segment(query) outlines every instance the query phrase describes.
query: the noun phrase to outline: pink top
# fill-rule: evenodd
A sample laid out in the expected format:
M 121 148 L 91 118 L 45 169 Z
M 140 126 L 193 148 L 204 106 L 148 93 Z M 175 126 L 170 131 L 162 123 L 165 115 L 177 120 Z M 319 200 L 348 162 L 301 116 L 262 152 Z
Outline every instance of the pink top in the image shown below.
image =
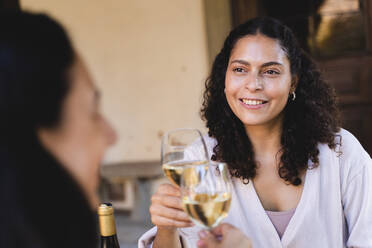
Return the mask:
M 283 235 L 289 222 L 293 215 L 296 209 L 295 207 L 294 209 L 293 209 L 286 211 L 277 212 L 273 211 L 267 211 L 266 209 L 266 212 L 268 216 L 275 228 L 280 238 L 282 238 Z

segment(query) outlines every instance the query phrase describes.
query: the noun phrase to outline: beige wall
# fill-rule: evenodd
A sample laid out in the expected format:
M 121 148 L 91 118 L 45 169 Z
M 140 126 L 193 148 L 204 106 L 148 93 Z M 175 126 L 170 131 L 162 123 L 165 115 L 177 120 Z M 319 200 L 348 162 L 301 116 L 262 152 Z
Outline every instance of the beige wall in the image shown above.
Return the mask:
M 204 0 L 207 37 L 208 45 L 209 63 L 210 67 L 212 65 L 216 55 L 219 53 L 223 45 L 224 41 L 232 28 L 230 0 Z
M 22 9 L 45 11 L 55 17 L 67 28 L 76 47 L 86 61 L 99 87 L 103 93 L 103 104 L 102 108 L 118 131 L 120 140 L 107 154 L 106 163 L 121 161 L 146 160 L 158 160 L 160 151 L 160 134 L 170 129 L 180 127 L 191 127 L 202 128 L 203 124 L 199 118 L 198 111 L 200 107 L 203 84 L 208 72 L 208 61 L 203 3 L 201 0 L 138 0 L 134 1 L 126 0 L 66 0 L 62 1 L 42 0 L 21 0 Z

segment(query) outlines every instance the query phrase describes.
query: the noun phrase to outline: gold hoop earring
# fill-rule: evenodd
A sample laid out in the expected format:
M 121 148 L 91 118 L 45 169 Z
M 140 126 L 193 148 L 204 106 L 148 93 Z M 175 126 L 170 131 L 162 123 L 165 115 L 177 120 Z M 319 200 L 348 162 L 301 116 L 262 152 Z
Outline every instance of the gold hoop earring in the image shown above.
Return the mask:
M 295 101 L 296 97 L 296 96 L 295 92 L 293 92 L 291 93 L 292 99 L 290 100 Z

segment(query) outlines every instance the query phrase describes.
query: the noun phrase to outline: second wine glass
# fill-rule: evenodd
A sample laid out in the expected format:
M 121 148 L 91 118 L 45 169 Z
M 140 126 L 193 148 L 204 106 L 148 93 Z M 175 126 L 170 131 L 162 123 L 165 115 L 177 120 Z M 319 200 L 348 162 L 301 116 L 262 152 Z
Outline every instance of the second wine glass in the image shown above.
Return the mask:
M 165 175 L 174 185 L 180 186 L 181 176 L 185 167 L 195 165 L 204 165 L 208 164 L 209 159 L 207 150 L 205 142 L 200 131 L 196 129 L 185 128 L 183 129 L 178 129 L 172 130 L 166 133 L 163 137 L 161 145 L 161 158 L 162 168 Z
M 225 163 L 217 162 L 212 162 L 208 165 L 191 166 L 184 169 L 181 179 L 181 188 L 183 208 L 193 222 L 197 225 L 205 229 L 210 229 L 216 227 L 227 215 L 230 207 L 231 199 L 231 187 L 229 174 L 227 166 Z

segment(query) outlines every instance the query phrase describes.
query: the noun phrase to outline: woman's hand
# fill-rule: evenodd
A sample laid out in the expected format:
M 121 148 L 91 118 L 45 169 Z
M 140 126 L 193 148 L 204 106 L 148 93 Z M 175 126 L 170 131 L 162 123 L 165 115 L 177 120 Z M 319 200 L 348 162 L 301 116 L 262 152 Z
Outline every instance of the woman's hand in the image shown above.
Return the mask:
M 155 238 L 153 247 L 181 247 L 181 245 L 177 230 L 177 228 L 185 227 L 189 227 L 194 226 L 184 211 L 182 207 L 181 194 L 180 189 L 174 185 L 168 184 L 163 184 L 159 186 L 156 192 L 152 197 L 151 201 L 152 201 L 150 208 L 151 219 L 153 224 L 156 225 L 158 230 Z
M 211 233 L 204 231 L 199 232 L 200 239 L 197 244 L 199 248 L 228 248 L 232 247 L 237 248 L 251 248 L 252 246 L 250 241 L 240 230 L 229 224 L 224 223 L 213 229 Z
M 152 197 L 151 201 L 152 201 L 150 208 L 151 219 L 154 225 L 155 225 L 159 228 L 174 229 L 180 227 L 189 227 L 193 225 L 188 216 L 184 211 L 182 207 L 181 194 L 179 188 L 170 184 L 163 184 L 159 186 L 156 192 Z

